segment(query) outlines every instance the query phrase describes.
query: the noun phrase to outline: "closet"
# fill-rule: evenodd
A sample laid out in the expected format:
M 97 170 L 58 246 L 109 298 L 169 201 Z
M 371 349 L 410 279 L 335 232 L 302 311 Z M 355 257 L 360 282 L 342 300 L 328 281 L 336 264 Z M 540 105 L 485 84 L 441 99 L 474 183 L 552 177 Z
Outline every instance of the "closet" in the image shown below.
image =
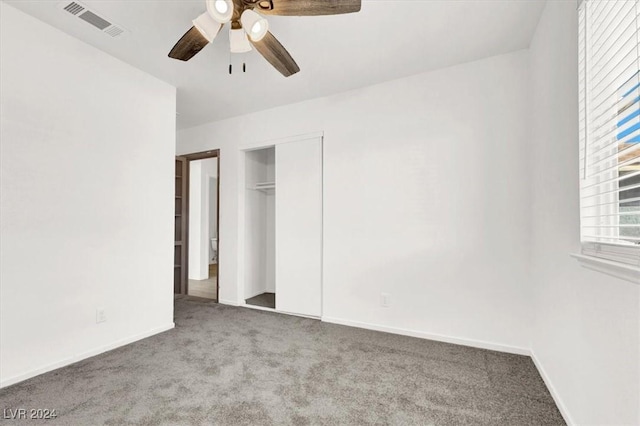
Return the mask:
M 246 180 L 245 203 L 245 233 L 246 239 L 245 248 L 245 298 L 248 304 L 266 307 L 275 308 L 275 196 L 276 192 L 275 181 L 275 147 L 246 152 L 245 162 Z
M 315 137 L 244 152 L 245 158 L 245 250 L 244 254 L 245 300 L 246 305 L 274 309 L 281 312 L 317 317 L 321 317 L 322 265 L 322 137 Z

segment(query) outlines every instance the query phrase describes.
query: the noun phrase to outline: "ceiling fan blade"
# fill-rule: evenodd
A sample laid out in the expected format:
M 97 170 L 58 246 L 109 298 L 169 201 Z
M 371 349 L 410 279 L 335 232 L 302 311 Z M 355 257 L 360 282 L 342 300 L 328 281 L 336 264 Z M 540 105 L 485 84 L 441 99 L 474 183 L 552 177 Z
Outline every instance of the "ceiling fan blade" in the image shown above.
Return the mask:
M 288 77 L 300 71 L 300 69 L 293 58 L 277 39 L 269 32 L 267 32 L 263 39 L 257 42 L 253 41 L 249 38 L 252 44 L 259 53 L 282 74 L 286 77 Z
M 306 16 L 333 15 L 359 12 L 361 9 L 361 0 L 261 0 L 256 2 L 255 11 L 268 15 L 295 16 Z
M 194 26 L 184 34 L 171 50 L 168 55 L 170 58 L 187 61 L 201 51 L 209 42 L 206 37 L 204 37 L 198 29 Z

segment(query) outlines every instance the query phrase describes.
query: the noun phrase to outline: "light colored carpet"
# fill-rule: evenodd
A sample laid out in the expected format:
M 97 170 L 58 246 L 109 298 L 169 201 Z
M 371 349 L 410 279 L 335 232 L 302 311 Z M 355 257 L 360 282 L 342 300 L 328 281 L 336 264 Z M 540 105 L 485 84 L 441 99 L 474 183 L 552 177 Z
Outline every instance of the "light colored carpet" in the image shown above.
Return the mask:
M 41 423 L 66 425 L 131 424 L 158 425 L 239 425 L 371 424 L 422 425 L 557 425 L 565 424 L 530 358 L 329 324 L 314 320 L 243 308 L 225 306 L 187 297 L 176 300 L 176 329 L 152 337 L 1 390 L 0 408 L 55 408 L 60 416 L 55 420 Z

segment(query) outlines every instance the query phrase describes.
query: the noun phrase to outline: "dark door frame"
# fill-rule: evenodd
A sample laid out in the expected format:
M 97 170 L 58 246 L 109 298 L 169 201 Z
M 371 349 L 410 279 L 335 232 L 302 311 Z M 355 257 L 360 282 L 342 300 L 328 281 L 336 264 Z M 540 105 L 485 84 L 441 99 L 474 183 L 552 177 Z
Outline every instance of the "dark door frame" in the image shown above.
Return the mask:
M 182 155 L 179 156 L 186 159 L 186 189 L 183 200 L 186 206 L 186 219 L 185 234 L 186 238 L 185 245 L 185 251 L 186 255 L 185 266 L 187 275 L 184 295 L 188 295 L 188 273 L 189 251 L 189 217 L 190 195 L 190 161 L 212 158 L 217 158 L 217 208 L 216 212 L 217 222 L 217 233 L 218 239 L 217 260 L 218 264 L 217 271 L 216 298 L 215 302 L 219 303 L 220 273 L 220 213 L 219 215 L 220 207 L 220 149 Z

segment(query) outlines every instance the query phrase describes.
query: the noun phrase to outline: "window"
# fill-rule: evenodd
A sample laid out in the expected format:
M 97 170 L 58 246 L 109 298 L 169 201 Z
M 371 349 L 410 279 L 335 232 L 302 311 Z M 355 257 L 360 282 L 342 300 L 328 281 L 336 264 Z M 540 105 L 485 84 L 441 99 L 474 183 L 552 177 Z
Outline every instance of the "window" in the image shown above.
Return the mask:
M 640 265 L 640 69 L 638 18 L 640 7 L 637 0 L 620 1 L 598 0 L 585 0 L 579 7 L 579 89 L 580 179 L 581 239 L 584 254 L 633 265 Z

